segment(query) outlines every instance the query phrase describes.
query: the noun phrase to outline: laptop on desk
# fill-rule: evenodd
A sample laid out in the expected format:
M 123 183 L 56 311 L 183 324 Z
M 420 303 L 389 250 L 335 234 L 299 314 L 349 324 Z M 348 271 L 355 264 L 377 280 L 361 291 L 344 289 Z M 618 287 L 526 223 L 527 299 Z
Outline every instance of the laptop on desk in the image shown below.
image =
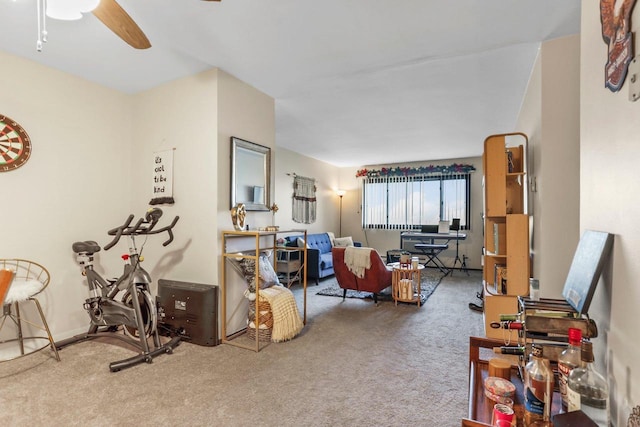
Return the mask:
M 420 233 L 438 233 L 439 226 L 437 225 L 423 225 L 422 224 Z
M 450 226 L 448 221 L 439 221 L 439 225 L 421 225 L 421 229 L 420 232 L 423 233 L 450 234 Z

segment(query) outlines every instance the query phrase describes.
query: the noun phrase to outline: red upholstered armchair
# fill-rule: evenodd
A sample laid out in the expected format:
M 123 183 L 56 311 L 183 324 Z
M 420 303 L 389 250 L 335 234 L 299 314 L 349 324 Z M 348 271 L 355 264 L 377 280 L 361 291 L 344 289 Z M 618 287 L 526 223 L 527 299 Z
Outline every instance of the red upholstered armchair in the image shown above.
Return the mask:
M 384 262 L 376 250 L 372 249 L 370 253 L 371 267 L 364 272 L 364 277 L 360 278 L 350 270 L 345 263 L 345 252 L 346 248 L 338 247 L 334 247 L 332 251 L 333 265 L 335 276 L 340 287 L 344 289 L 343 301 L 346 295 L 348 289 L 373 293 L 374 302 L 377 303 L 377 293 L 390 286 L 392 281 L 392 271 L 387 269 Z

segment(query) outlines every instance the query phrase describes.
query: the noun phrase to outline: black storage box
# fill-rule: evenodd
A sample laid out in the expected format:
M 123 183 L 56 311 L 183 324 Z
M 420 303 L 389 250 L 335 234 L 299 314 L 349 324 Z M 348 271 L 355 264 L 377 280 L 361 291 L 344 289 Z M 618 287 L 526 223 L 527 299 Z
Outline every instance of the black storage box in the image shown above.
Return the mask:
M 387 264 L 399 262 L 400 260 L 401 255 L 411 255 L 411 252 L 407 251 L 408 250 L 396 249 L 391 249 L 393 250 L 388 250 L 386 254 L 386 262 Z
M 158 283 L 158 303 L 165 316 L 159 320 L 162 329 L 173 331 L 184 337 L 185 341 L 204 346 L 215 346 L 219 344 L 217 315 L 218 301 L 218 286 L 192 283 L 160 279 Z

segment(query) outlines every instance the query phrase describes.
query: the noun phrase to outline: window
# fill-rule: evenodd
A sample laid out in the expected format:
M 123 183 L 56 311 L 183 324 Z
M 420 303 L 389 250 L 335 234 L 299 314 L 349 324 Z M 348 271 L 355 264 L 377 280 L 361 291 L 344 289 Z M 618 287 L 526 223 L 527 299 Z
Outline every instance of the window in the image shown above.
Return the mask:
M 454 218 L 460 218 L 460 229 L 468 229 L 470 222 L 470 173 L 452 173 L 411 176 L 396 176 L 368 177 L 364 179 L 362 220 L 363 228 L 368 229 L 407 229 L 418 228 L 422 225 L 429 224 L 437 224 L 441 219 L 450 221 Z

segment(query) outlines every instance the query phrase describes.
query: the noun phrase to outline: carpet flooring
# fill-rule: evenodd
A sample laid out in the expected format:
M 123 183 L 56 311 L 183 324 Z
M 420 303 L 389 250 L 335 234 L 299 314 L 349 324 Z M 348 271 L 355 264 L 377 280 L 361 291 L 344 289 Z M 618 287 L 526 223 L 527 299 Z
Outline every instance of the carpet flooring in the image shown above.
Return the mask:
M 458 271 L 445 277 L 422 308 L 385 302 L 376 305 L 369 300 L 332 298 L 316 295 L 317 290 L 326 286 L 324 281 L 307 289 L 307 322 L 301 334 L 291 341 L 269 344 L 258 353 L 226 344 L 210 347 L 183 343 L 171 354 L 159 356 L 150 364 L 141 364 L 116 373 L 109 372 L 108 363 L 133 355 L 129 349 L 96 340 L 72 345 L 60 351 L 61 362 L 57 362 L 47 349 L 15 361 L 0 363 L 0 426 L 156 427 L 161 426 L 333 427 L 412 426 L 460 427 L 462 418 L 468 415 L 468 375 L 469 335 L 484 335 L 482 314 L 469 310 L 468 303 L 477 300 L 475 294 L 481 287 L 481 272 L 471 272 L 470 276 Z M 292 288 L 301 310 L 304 293 L 298 284 Z
M 421 292 L 420 305 L 424 305 L 427 300 L 437 288 L 444 276 L 442 273 L 425 269 L 421 274 Z M 316 293 L 317 295 L 326 296 L 338 297 L 342 298 L 344 294 L 344 290 L 339 285 L 334 277 L 323 282 L 323 288 Z M 373 299 L 373 293 L 348 289 L 346 294 L 346 298 Z M 380 292 L 377 296 L 378 301 L 394 301 L 391 292 L 391 286 Z M 410 303 L 398 302 L 404 304 L 412 304 Z

